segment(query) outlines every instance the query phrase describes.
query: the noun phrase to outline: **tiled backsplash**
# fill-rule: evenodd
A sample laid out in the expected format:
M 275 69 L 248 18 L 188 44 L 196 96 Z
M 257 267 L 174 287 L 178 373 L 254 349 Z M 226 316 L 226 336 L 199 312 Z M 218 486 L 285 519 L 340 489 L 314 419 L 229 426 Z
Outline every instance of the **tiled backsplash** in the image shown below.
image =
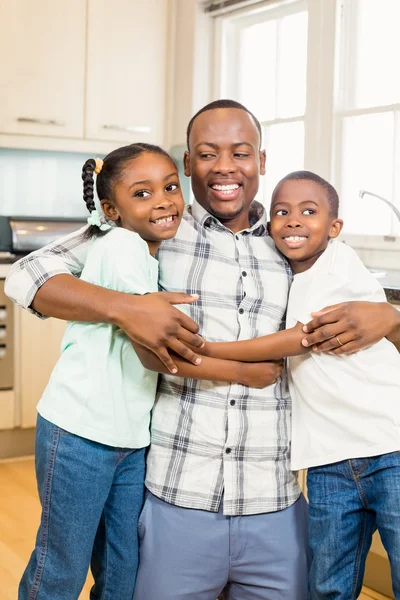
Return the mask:
M 344 235 L 340 238 L 356 250 L 364 264 L 370 268 L 379 269 L 383 268 L 393 270 L 400 270 L 400 236 L 389 240 L 382 236 L 366 236 Z
M 82 186 L 81 173 L 82 165 L 89 156 L 82 154 L 73 153 L 4 149 L 0 149 L 0 214 L 4 215 L 27 216 L 43 216 L 70 217 L 85 216 L 86 209 L 82 199 Z
M 31 216 L 78 217 L 86 215 L 86 209 L 82 199 L 82 190 L 81 169 L 88 155 L 77 153 L 56 152 L 4 149 L 0 149 L 0 215 Z M 175 146 L 170 152 L 178 162 L 183 191 L 187 202 L 189 201 L 190 191 L 189 179 L 183 175 L 183 146 Z

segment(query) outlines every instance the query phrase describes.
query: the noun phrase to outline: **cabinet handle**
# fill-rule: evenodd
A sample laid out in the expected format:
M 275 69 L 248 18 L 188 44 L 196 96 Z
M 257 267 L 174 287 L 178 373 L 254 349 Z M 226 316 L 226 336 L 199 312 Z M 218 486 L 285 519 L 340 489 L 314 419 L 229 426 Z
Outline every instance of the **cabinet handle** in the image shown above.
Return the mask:
M 151 132 L 151 128 L 149 126 L 131 125 L 123 125 L 109 124 L 105 124 L 101 127 L 106 130 L 121 131 L 135 133 L 149 134 Z
M 53 126 L 64 127 L 66 123 L 52 119 L 31 118 L 27 117 L 17 117 L 17 122 L 23 123 L 27 123 L 44 125 Z

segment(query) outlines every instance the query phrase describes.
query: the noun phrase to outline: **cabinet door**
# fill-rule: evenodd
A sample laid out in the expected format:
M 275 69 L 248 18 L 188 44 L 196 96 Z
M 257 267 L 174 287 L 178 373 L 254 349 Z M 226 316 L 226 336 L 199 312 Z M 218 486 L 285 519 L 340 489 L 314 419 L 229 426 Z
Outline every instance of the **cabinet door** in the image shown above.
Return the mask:
M 54 319 L 41 320 L 23 309 L 17 309 L 19 316 L 19 364 L 17 365 L 18 379 L 17 391 L 19 398 L 21 423 L 21 427 L 33 427 L 36 423 L 36 407 L 47 384 L 51 373 L 60 355 L 61 341 L 65 330 L 66 322 Z
M 33 135 L 40 135 L 58 137 L 83 137 L 85 48 L 86 12 L 86 0 L 70 0 L 56 3 L 52 0 L 0 0 L 0 132 Z
M 86 138 L 130 143 L 140 141 L 162 144 L 164 135 L 164 124 L 167 56 L 168 0 L 88 0 L 88 52 L 87 75 Z

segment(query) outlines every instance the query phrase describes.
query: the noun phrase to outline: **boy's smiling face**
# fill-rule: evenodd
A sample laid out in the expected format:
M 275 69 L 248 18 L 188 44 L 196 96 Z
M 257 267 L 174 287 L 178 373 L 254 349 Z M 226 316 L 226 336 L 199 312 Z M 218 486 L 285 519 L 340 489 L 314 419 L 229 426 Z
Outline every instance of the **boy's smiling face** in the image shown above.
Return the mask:
M 329 240 L 338 237 L 344 222 L 332 215 L 331 209 L 326 190 L 316 182 L 308 180 L 286 180 L 280 184 L 274 194 L 271 207 L 270 233 L 277 247 L 283 255 L 287 257 L 295 273 L 303 272 L 311 267 L 327 247 Z
M 265 173 L 265 152 L 260 150 L 260 137 L 253 119 L 246 111 L 235 108 L 224 108 L 205 111 L 198 116 L 193 123 L 189 141 L 190 149 L 185 155 L 185 175 L 191 176 L 193 192 L 199 204 L 233 231 L 239 231 L 249 226 L 248 217 L 249 208 L 258 190 L 259 182 L 259 175 Z

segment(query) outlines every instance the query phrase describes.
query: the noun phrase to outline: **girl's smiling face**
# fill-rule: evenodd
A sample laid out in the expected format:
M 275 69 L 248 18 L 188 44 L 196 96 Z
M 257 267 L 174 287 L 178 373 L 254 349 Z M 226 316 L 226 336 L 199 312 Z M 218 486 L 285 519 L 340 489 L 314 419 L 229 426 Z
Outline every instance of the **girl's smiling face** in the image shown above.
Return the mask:
M 314 181 L 306 180 L 286 180 L 280 184 L 274 195 L 271 207 L 270 233 L 277 247 L 283 255 L 287 257 L 295 273 L 302 272 L 310 268 L 325 250 L 330 240 L 338 236 L 342 228 L 343 222 L 332 215 L 331 208 L 326 192 L 323 187 Z
M 160 154 L 144 152 L 138 156 L 126 162 L 120 176 L 113 187 L 112 199 L 101 199 L 102 210 L 106 216 L 123 228 L 136 232 L 148 243 L 150 251 L 153 255 L 162 241 L 172 238 L 176 233 L 182 217 L 184 205 L 177 168 L 169 157 Z

